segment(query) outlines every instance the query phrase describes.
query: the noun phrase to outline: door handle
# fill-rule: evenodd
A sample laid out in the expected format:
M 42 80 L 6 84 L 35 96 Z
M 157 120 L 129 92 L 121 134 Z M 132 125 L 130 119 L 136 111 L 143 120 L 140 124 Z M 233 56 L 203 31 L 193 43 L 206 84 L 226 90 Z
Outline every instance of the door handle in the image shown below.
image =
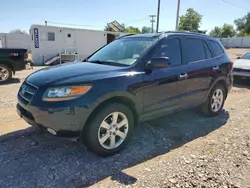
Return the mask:
M 218 70 L 219 68 L 219 66 L 215 66 L 214 65 L 213 70 Z
M 185 79 L 189 76 L 186 74 L 180 74 L 179 77 L 181 79 Z

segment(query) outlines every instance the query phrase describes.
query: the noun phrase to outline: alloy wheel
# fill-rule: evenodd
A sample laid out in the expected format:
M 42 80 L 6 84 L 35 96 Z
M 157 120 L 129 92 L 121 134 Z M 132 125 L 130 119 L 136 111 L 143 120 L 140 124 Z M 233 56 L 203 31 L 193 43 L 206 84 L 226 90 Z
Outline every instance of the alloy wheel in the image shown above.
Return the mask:
M 127 117 L 123 113 L 119 112 L 114 112 L 105 117 L 100 126 L 98 132 L 98 140 L 102 147 L 106 149 L 112 149 L 116 148 L 123 143 L 126 138 L 128 133 L 129 125 Z

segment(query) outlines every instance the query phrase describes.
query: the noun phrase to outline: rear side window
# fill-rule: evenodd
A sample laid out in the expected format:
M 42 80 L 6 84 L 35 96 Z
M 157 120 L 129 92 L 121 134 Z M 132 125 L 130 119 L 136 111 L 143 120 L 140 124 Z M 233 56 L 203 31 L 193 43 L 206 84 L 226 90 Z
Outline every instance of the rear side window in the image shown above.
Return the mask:
M 208 42 L 212 49 L 215 57 L 219 56 L 225 53 L 224 52 L 224 51 L 218 42 L 213 41 L 209 40 Z
M 154 57 L 168 57 L 170 59 L 171 65 L 171 66 L 175 66 L 183 64 L 182 63 L 181 53 L 180 40 L 176 38 L 174 39 L 163 39 L 161 43 L 156 50 L 153 56 Z
M 203 45 L 203 41 L 200 39 L 184 39 L 183 42 L 183 50 L 186 55 L 186 59 L 187 63 L 198 61 L 206 59 L 206 56 L 205 51 Z
M 212 58 L 212 55 L 210 50 L 206 42 L 204 40 L 203 42 L 206 55 L 207 60 L 208 59 Z

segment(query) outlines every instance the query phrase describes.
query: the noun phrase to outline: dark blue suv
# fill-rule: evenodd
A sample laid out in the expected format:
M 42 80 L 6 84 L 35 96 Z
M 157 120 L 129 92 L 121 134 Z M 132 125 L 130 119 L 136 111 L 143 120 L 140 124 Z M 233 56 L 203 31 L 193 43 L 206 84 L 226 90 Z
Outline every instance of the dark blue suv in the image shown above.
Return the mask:
M 98 50 L 83 62 L 65 64 L 42 69 L 28 76 L 22 85 L 18 93 L 17 113 L 28 123 L 46 130 L 52 134 L 65 137 L 79 137 L 91 151 L 102 156 L 112 155 L 125 147 L 132 135 L 135 128 L 141 121 L 145 121 L 196 106 L 200 106 L 205 115 L 214 116 L 220 113 L 232 85 L 232 64 L 219 40 L 206 35 L 188 32 L 161 32 L 163 33 L 130 35 L 119 38 Z

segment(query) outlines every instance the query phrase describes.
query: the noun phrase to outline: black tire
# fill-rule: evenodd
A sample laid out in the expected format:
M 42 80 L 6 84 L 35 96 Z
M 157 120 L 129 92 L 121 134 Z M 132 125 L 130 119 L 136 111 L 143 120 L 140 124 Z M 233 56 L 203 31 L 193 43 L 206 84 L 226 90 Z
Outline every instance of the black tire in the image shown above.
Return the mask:
M 106 105 L 92 117 L 84 129 L 82 133 L 82 140 L 89 150 L 90 150 L 94 153 L 100 156 L 106 157 L 107 156 L 113 155 L 117 153 L 123 149 L 128 143 L 134 131 L 134 119 L 133 114 L 129 108 L 122 104 L 118 103 L 112 103 L 114 104 L 110 104 Z M 128 126 L 127 135 L 126 137 L 120 145 L 113 149 L 108 149 L 102 146 L 99 141 L 98 137 L 99 133 L 99 129 L 103 120 L 113 112 L 119 112 L 126 116 L 126 117 L 128 121 Z M 111 137 L 106 141 L 111 142 Z M 106 131 L 105 135 L 109 133 L 107 132 Z M 114 137 L 117 138 L 117 135 Z
M 225 88 L 222 84 L 218 83 L 217 83 L 210 92 L 205 103 L 202 106 L 202 111 L 204 115 L 209 116 L 216 116 L 221 113 L 222 109 L 223 109 L 227 93 L 226 94 L 226 90 Z M 212 100 L 213 94 L 214 94 L 216 90 L 217 90 L 220 89 L 222 91 L 223 95 L 223 99 L 222 104 L 218 111 L 214 111 L 212 108 Z
M 12 77 L 12 72 L 11 68 L 6 65 L 2 64 L 0 64 L 0 71 L 1 69 L 2 68 L 8 71 L 8 75 L 7 79 L 3 79 L 5 80 L 1 79 L 1 76 L 0 78 L 0 84 L 3 83 L 5 83 L 9 81 Z

